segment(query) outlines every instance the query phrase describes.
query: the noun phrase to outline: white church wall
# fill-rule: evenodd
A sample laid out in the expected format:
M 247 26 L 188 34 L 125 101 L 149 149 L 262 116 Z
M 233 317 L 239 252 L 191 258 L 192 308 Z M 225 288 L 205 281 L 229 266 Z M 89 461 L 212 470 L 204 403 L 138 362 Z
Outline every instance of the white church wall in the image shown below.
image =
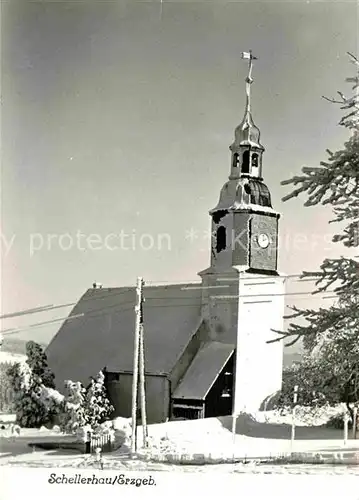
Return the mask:
M 202 306 L 202 317 L 206 320 L 209 327 L 209 333 L 211 340 L 217 341 L 230 344 L 235 344 L 237 333 L 238 301 L 238 273 L 210 274 L 203 277 Z
M 280 277 L 263 276 L 250 279 L 242 278 L 240 282 L 240 297 L 238 307 L 238 325 L 234 404 L 234 413 L 237 414 L 243 411 L 254 411 L 259 409 L 264 399 L 280 389 L 282 380 L 283 346 L 281 341 L 269 345 L 267 341 L 276 337 L 272 329 L 281 330 L 283 326 L 284 304 L 284 279 Z

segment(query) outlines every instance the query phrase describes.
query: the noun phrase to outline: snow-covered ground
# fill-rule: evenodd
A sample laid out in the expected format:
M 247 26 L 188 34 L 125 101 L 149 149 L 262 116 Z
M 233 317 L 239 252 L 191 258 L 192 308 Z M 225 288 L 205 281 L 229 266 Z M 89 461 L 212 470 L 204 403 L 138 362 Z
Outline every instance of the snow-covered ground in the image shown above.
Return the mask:
M 16 419 L 16 415 L 14 414 L 1 414 L 0 412 L 0 423 L 3 424 L 8 424 L 15 423 Z M 0 435 L 1 437 L 1 433 L 0 431 Z
M 343 440 L 343 431 L 330 429 L 316 425 L 305 426 L 303 422 L 299 420 L 300 425 L 297 429 L 297 437 L 292 450 L 290 446 L 290 436 L 291 428 L 286 421 L 287 416 L 282 417 L 275 412 L 262 412 L 258 414 L 238 417 L 236 432 L 234 441 L 231 433 L 232 421 L 230 417 L 215 418 L 200 420 L 171 422 L 149 426 L 149 438 L 152 461 L 139 458 L 135 460 L 130 459 L 126 446 L 104 456 L 104 468 L 115 469 L 146 470 L 182 470 L 187 472 L 216 470 L 241 472 L 273 470 L 281 472 L 295 470 L 307 471 L 309 466 L 262 466 L 231 464 L 200 466 L 186 466 L 160 462 L 164 459 L 183 455 L 189 457 L 196 455 L 212 459 L 229 458 L 244 458 L 251 463 L 260 458 L 277 456 L 293 451 L 299 453 L 318 453 L 323 456 L 341 453 L 354 459 L 356 455 L 359 463 L 359 441 L 349 440 L 345 446 Z M 77 451 L 61 449 L 46 451 L 36 447 L 36 442 L 66 440 L 73 440 L 72 436 L 62 436 L 57 432 L 43 428 L 42 430 L 30 429 L 22 429 L 19 437 L 12 436 L 9 430 L 3 430 L 0 439 L 0 465 L 35 467 L 99 467 L 94 457 L 81 454 Z M 359 466 L 336 466 L 335 472 L 344 471 L 359 474 Z M 323 466 L 310 465 L 309 471 L 323 470 Z M 138 427 L 138 443 L 141 448 L 142 427 Z M 333 466 L 325 466 L 327 471 L 333 470 Z M 35 443 L 35 448 L 29 448 L 29 443 Z
M 300 427 L 307 426 L 313 426 L 315 427 L 325 425 L 331 418 L 342 414 L 348 410 L 344 404 L 339 404 L 333 407 L 325 406 L 314 409 L 309 407 L 297 406 L 295 413 L 295 425 Z M 259 412 L 253 413 L 253 418 L 259 422 L 275 424 L 283 424 L 292 425 L 292 411 L 289 410 L 285 411 L 272 410 L 272 411 Z

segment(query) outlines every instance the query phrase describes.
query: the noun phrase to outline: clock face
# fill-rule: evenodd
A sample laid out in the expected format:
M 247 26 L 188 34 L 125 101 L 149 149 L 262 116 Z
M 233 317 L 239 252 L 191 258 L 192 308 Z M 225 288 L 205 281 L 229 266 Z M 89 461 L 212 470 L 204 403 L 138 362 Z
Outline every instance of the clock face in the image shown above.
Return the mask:
M 264 249 L 268 247 L 270 242 L 270 240 L 267 234 L 263 233 L 262 233 L 257 236 L 257 242 L 260 247 Z

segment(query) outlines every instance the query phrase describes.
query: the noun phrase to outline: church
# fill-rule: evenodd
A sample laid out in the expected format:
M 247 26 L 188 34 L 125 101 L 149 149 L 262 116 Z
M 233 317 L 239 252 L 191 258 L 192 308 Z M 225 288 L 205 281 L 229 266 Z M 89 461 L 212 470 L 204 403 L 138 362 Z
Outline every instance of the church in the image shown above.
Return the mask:
M 143 312 L 145 359 L 146 409 L 149 424 L 177 418 L 191 419 L 227 415 L 258 410 L 269 396 L 280 390 L 282 381 L 283 346 L 281 342 L 267 343 L 276 336 L 272 331 L 283 329 L 285 275 L 278 273 L 278 226 L 280 215 L 272 206 L 270 191 L 264 181 L 264 148 L 261 143 L 260 130 L 254 123 L 251 110 L 252 65 L 255 58 L 248 52 L 241 55 L 249 61 L 249 71 L 246 80 L 246 101 L 243 120 L 234 130 L 234 140 L 230 147 L 230 161 L 229 176 L 220 191 L 218 204 L 209 212 L 212 230 L 209 267 L 199 272 L 201 283 L 176 284 L 163 286 L 145 286 Z M 46 352 L 50 368 L 54 371 L 58 389 L 63 390 L 63 382 L 68 379 L 88 385 L 90 378 L 105 368 L 107 388 L 116 416 L 131 417 L 131 410 L 136 294 L 136 287 L 100 288 L 94 286 L 85 292 L 49 345 Z

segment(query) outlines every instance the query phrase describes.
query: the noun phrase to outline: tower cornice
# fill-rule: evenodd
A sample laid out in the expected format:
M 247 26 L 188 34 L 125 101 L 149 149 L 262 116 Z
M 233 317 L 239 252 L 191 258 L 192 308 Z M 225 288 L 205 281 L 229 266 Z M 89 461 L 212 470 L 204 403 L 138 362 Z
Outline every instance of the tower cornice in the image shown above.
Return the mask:
M 247 205 L 243 204 L 236 204 L 231 206 L 226 209 L 222 207 L 218 206 L 215 208 L 209 211 L 209 215 L 213 216 L 212 215 L 216 213 L 221 211 L 229 213 L 249 213 L 265 215 L 275 217 L 278 219 L 281 217 L 281 213 L 269 207 L 264 207 L 260 205 L 251 204 Z

